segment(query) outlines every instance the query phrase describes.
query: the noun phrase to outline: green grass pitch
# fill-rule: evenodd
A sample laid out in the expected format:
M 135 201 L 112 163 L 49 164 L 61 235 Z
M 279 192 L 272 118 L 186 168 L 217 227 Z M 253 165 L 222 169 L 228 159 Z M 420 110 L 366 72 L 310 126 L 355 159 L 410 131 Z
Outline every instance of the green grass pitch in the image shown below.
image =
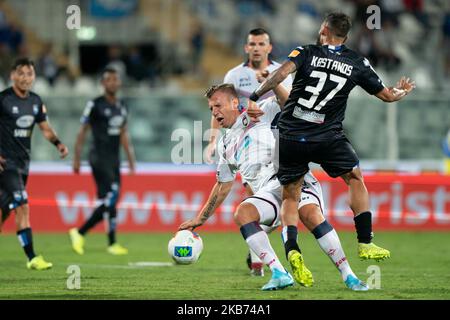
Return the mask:
M 115 257 L 106 253 L 106 236 L 98 233 L 87 235 L 85 256 L 79 256 L 72 252 L 67 234 L 34 234 L 35 248 L 54 264 L 53 270 L 44 271 L 31 271 L 26 269 L 24 255 L 14 234 L 0 234 L 0 299 L 178 299 L 182 300 L 201 299 L 295 299 L 450 299 L 450 233 L 377 232 L 374 242 L 391 250 L 391 259 L 383 262 L 361 261 L 357 258 L 355 233 L 349 232 L 340 232 L 341 241 L 354 272 L 363 280 L 368 280 L 367 266 L 378 265 L 381 272 L 381 289 L 364 292 L 352 292 L 345 288 L 336 269 L 320 249 L 312 235 L 302 232 L 299 237 L 305 259 L 315 278 L 315 285 L 311 288 L 305 288 L 298 285 L 278 291 L 263 292 L 259 289 L 268 281 L 270 274 L 267 268 L 265 277 L 251 277 L 245 264 L 246 246 L 239 233 L 208 233 L 200 231 L 204 244 L 204 251 L 198 263 L 186 266 L 142 267 L 130 266 L 129 263 L 146 261 L 159 262 L 171 262 L 167 252 L 167 244 L 172 235 L 168 233 L 130 234 L 118 234 L 119 241 L 130 249 L 129 256 Z M 67 286 L 67 269 L 69 265 L 79 265 L 81 272 L 81 289 L 69 290 Z M 275 232 L 271 237 L 272 244 L 284 265 L 289 267 L 284 257 L 279 232 Z

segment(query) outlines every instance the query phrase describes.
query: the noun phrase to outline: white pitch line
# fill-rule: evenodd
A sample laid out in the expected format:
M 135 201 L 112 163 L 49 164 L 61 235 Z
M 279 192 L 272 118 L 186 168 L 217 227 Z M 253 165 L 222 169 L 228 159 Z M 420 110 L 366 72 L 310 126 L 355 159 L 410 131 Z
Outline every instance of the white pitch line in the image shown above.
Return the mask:
M 132 262 L 128 263 L 129 266 L 140 267 L 159 267 L 174 266 L 174 263 L 168 262 L 157 262 L 146 261 L 142 262 Z
M 135 269 L 149 267 L 169 267 L 174 266 L 174 264 L 169 262 L 139 262 L 133 263 L 131 262 L 127 264 L 129 265 L 120 265 L 98 264 L 83 264 L 73 263 L 70 265 L 78 265 L 79 267 L 96 268 L 120 269 Z

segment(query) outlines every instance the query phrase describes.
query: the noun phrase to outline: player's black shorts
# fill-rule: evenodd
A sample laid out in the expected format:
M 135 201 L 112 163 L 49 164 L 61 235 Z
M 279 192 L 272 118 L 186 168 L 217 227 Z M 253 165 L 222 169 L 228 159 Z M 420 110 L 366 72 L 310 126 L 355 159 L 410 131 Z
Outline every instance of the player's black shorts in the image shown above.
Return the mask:
M 108 194 L 110 192 L 115 189 L 118 193 L 120 186 L 120 163 L 103 161 L 98 161 L 94 155 L 90 159 L 90 163 L 93 175 L 97 188 L 97 195 L 98 199 L 104 199 Z
M 312 142 L 302 142 L 284 137 L 279 137 L 279 167 L 277 177 L 282 185 L 288 184 L 297 180 L 308 172 L 309 168 L 308 164 L 312 162 L 320 164 L 329 176 L 335 178 L 353 170 L 353 168 L 359 164 L 359 160 L 357 155 L 346 136 L 328 141 Z
M 19 206 L 27 203 L 26 185 L 28 177 L 28 171 L 17 168 L 8 168 L 0 174 L 0 207 L 2 211 L 2 215 L 6 217 L 10 211 Z

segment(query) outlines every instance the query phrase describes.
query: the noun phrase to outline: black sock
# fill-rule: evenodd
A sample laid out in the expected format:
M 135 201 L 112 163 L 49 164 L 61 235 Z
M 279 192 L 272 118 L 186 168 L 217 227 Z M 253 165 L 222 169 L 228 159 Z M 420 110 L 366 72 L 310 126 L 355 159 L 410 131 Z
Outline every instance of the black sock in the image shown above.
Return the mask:
M 366 211 L 361 213 L 354 217 L 354 220 L 357 233 L 357 238 L 359 243 L 367 243 L 365 244 L 371 243 L 373 237 L 372 228 L 372 215 L 370 211 Z
M 103 204 L 96 208 L 91 216 L 84 224 L 79 230 L 80 235 L 84 235 L 92 228 L 98 223 L 103 220 L 103 214 L 106 209 L 105 205 Z
M 297 228 L 296 226 L 290 225 L 291 226 L 287 226 L 287 228 L 283 229 L 283 234 L 282 232 L 283 237 L 285 250 L 286 258 L 288 257 L 288 253 L 292 250 L 296 250 L 301 253 L 301 251 L 297 243 L 297 237 L 298 233 Z M 284 230 L 286 230 L 286 234 L 284 235 L 283 236 Z
M 109 245 L 114 245 L 112 244 L 116 243 L 116 221 L 117 211 L 115 207 L 113 207 L 108 209 L 108 214 L 109 212 L 108 219 L 108 239 Z
M 24 250 L 29 260 L 32 260 L 36 255 L 33 248 L 32 232 L 31 228 L 24 228 L 26 229 L 19 230 L 17 233 L 18 238 L 20 243 Z

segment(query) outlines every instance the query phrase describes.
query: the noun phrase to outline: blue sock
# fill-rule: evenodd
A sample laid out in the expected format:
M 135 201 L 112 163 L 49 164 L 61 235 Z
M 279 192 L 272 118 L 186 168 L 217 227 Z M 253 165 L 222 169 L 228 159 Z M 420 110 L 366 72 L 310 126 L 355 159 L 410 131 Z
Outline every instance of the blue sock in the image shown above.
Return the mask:
M 17 233 L 18 238 L 20 243 L 24 250 L 29 260 L 32 260 L 36 255 L 33 248 L 32 232 L 31 228 L 24 228 L 26 229 L 19 230 Z

